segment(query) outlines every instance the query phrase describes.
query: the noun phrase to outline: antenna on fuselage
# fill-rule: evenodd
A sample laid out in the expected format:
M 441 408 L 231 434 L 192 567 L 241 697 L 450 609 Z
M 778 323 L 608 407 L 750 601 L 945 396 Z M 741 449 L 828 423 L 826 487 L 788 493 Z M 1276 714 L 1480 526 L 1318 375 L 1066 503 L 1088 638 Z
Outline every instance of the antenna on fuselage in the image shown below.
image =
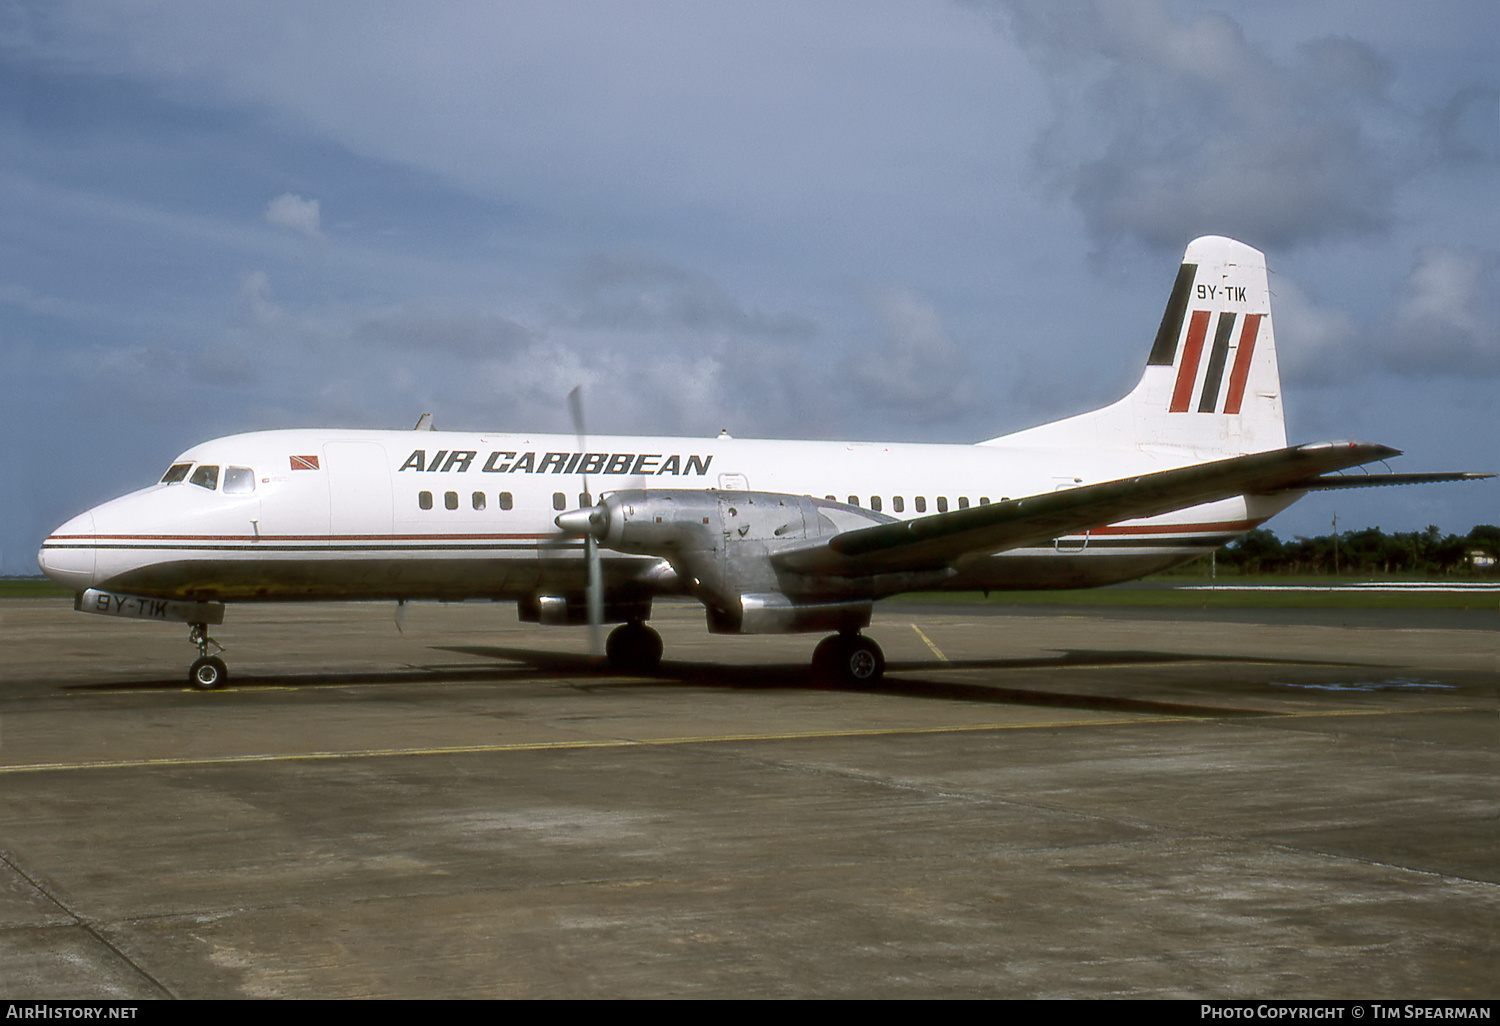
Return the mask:
M 422 413 L 414 429 L 418 431 L 424 430 L 431 431 L 435 431 L 435 427 L 431 413 Z

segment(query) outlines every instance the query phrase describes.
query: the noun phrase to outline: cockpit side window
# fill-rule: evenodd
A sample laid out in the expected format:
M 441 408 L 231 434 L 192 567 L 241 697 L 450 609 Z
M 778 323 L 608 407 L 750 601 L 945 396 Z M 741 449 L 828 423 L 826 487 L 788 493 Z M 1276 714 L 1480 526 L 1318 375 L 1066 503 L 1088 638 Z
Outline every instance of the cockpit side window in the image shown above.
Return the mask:
M 172 465 L 160 480 L 160 483 L 167 484 L 176 484 L 182 482 L 186 477 L 192 465 L 191 463 L 178 463 Z
M 255 490 L 255 474 L 253 469 L 239 466 L 228 466 L 225 470 L 223 489 L 224 494 L 249 494 Z
M 212 490 L 217 489 L 220 468 L 216 465 L 200 465 L 193 471 L 188 483 Z

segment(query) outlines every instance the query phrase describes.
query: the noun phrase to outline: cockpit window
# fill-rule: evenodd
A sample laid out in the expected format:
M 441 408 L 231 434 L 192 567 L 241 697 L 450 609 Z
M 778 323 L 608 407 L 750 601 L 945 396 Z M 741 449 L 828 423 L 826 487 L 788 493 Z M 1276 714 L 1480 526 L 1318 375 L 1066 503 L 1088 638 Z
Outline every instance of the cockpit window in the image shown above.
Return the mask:
M 253 469 L 245 467 L 230 466 L 225 469 L 223 489 L 224 494 L 249 494 L 255 490 L 255 475 Z
M 214 465 L 200 465 L 193 472 L 188 482 L 214 491 L 217 487 L 220 467 Z
M 179 463 L 172 465 L 162 478 L 160 483 L 167 484 L 174 484 L 179 483 L 185 479 L 192 465 L 191 463 Z

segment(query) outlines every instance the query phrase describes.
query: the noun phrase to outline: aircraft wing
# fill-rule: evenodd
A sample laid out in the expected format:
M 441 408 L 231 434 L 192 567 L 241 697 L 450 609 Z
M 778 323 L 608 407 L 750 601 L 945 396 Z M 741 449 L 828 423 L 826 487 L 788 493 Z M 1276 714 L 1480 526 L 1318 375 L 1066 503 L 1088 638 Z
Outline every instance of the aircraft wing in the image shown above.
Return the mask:
M 1321 475 L 1398 455 L 1400 451 L 1372 443 L 1324 442 L 1250 454 L 1106 482 L 1092 484 L 903 521 L 856 529 L 779 551 L 770 558 L 779 568 L 797 573 L 852 576 L 942 568 L 969 555 L 986 554 L 1048 541 L 1057 537 L 1124 520 L 1153 516 L 1242 494 L 1262 494 L 1316 487 Z

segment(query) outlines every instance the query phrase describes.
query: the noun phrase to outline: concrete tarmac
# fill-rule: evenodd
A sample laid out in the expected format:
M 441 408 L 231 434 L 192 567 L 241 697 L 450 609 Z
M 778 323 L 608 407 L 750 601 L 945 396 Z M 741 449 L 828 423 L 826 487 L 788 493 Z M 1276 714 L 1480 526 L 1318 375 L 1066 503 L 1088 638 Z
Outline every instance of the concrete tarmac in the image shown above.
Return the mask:
M 398 634 L 391 605 L 234 606 L 219 629 L 232 679 L 220 693 L 188 690 L 186 629 L 74 613 L 66 600 L 0 600 L 0 998 L 503 997 L 1497 998 L 1500 991 L 1500 618 L 1494 609 L 1408 618 L 1399 611 L 1139 616 L 1123 611 L 907 603 L 880 606 L 871 632 L 888 655 L 888 678 L 869 691 L 825 688 L 805 668 L 817 636 L 710 637 L 696 606 L 657 606 L 668 659 L 654 678 L 621 677 L 587 656 L 587 631 L 520 624 L 508 604 L 416 605 Z

